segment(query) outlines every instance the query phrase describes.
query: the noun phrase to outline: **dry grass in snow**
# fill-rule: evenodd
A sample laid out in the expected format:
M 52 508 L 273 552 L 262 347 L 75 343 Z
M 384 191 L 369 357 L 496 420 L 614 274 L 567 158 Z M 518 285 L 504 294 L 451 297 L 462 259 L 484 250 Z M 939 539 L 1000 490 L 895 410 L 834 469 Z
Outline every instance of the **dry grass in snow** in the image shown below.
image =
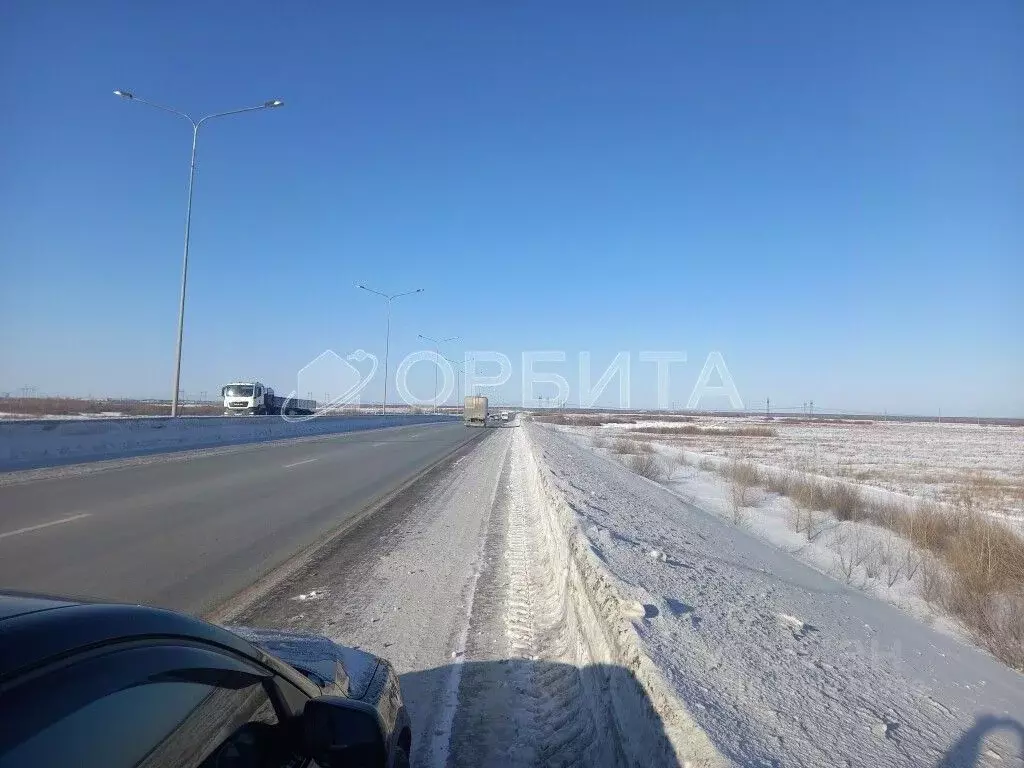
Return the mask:
M 693 457 L 702 473 L 716 473 L 721 485 L 722 511 L 736 524 L 758 527 L 757 515 L 773 515 L 812 546 L 826 549 L 833 557 L 825 569 L 846 582 L 895 594 L 898 603 L 909 594 L 924 599 L 930 608 L 956 620 L 977 643 L 1014 668 L 1024 669 L 1024 539 L 989 513 L 990 485 L 978 481 L 977 473 L 967 473 L 957 485 L 945 488 L 948 504 L 939 504 L 926 498 L 913 499 L 874 494 L 845 479 L 815 475 L 802 471 L 761 465 L 744 458 Z M 611 443 L 612 452 L 620 455 L 627 466 L 648 479 L 663 480 L 672 475 L 667 465 L 685 466 L 695 463 L 676 449 L 619 437 Z M 700 504 L 708 500 L 695 495 L 693 500 Z M 606 443 L 602 433 L 598 448 Z
M 662 420 L 637 422 L 632 425 L 610 424 L 601 430 L 611 436 L 624 433 L 656 436 L 659 441 L 708 455 L 731 458 L 739 452 L 745 460 L 812 474 L 848 480 L 884 490 L 952 504 L 963 485 L 970 484 L 979 511 L 1024 517 L 1024 426 L 960 423 L 778 419 L 774 421 L 725 417 L 701 417 L 684 425 Z
M 657 480 L 665 479 L 667 475 L 666 469 L 660 460 L 650 452 L 629 456 L 625 463 L 631 469 L 640 476 L 650 479 Z

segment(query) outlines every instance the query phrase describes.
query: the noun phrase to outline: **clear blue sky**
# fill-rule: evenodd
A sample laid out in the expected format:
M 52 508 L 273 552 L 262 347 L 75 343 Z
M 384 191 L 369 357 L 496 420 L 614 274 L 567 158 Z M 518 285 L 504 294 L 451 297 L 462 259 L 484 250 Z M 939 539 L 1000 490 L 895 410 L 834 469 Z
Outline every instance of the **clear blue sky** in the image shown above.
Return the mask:
M 684 403 L 709 351 L 721 350 L 744 401 L 907 412 L 1024 415 L 1024 4 L 1017 2 L 857 2 L 432 3 L 382 4 L 21 2 L 0 8 L 0 127 L 1 391 L 156 396 L 170 390 L 190 131 L 185 121 L 112 96 L 114 87 L 199 115 L 281 97 L 285 108 L 210 122 L 200 135 L 182 388 L 191 394 L 252 376 L 286 390 L 302 365 L 325 349 L 383 351 L 383 306 L 352 287 L 359 280 L 385 290 L 427 289 L 394 305 L 392 360 L 419 347 L 415 334 L 463 336 L 448 354 L 471 350 L 564 349 L 570 361 L 557 369 L 575 386 L 576 353 L 591 350 L 597 375 L 619 349 L 634 354 L 634 406 L 653 405 L 654 368 L 636 362 L 640 350 L 685 349 L 690 362 L 673 368 L 672 399 Z M 425 366 L 416 385 L 433 386 Z

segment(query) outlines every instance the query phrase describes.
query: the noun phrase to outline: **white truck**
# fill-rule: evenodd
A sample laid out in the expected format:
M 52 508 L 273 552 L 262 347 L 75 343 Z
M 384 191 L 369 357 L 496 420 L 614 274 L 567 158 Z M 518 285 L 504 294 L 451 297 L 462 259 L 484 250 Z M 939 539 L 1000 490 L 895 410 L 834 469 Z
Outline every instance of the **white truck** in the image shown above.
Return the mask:
M 483 396 L 466 396 L 464 402 L 464 424 L 467 426 L 482 426 L 486 427 L 486 423 L 488 416 L 488 398 Z
M 229 383 L 222 388 L 225 415 L 274 415 L 283 413 L 287 415 L 308 415 L 316 411 L 316 401 L 312 400 L 282 397 L 275 394 L 273 389 L 258 381 Z
M 503 421 L 509 421 L 510 419 L 510 413 L 507 411 L 502 411 L 500 414 L 500 420 Z

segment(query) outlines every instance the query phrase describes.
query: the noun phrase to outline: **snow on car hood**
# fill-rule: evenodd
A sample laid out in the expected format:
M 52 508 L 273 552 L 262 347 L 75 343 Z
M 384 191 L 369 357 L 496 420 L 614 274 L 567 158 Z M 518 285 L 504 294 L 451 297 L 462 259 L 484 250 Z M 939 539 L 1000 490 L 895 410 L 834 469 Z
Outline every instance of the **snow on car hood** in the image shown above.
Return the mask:
M 291 666 L 317 678 L 316 683 L 331 693 L 362 700 L 379 664 L 379 659 L 371 654 L 335 643 L 325 636 L 307 633 L 230 625 L 227 629 Z

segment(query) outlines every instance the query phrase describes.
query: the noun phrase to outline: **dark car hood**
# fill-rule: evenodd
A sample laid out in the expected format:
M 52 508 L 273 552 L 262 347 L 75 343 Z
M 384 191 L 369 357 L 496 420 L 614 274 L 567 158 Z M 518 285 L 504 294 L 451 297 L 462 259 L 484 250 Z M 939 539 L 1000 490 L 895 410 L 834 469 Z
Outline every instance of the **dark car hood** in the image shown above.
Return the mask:
M 325 636 L 298 632 L 239 626 L 230 626 L 226 628 L 275 657 L 311 677 L 327 693 L 358 699 L 363 699 L 381 660 L 372 654 L 337 644 Z

